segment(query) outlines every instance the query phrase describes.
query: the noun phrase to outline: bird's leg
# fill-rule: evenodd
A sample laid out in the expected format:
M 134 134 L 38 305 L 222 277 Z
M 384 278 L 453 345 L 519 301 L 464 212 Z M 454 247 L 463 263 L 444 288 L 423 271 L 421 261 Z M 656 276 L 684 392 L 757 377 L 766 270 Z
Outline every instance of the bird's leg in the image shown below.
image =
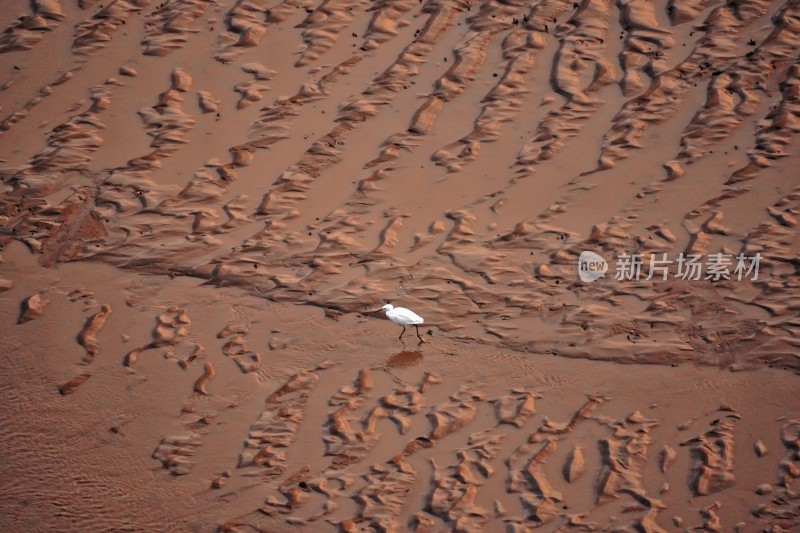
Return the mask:
M 415 324 L 415 325 L 417 336 L 420 340 L 420 341 L 425 342 L 423 338 L 420 336 L 419 332 L 418 325 Z
M 403 335 L 405 332 L 405 326 L 403 326 L 403 329 L 399 337 L 400 340 L 402 340 Z

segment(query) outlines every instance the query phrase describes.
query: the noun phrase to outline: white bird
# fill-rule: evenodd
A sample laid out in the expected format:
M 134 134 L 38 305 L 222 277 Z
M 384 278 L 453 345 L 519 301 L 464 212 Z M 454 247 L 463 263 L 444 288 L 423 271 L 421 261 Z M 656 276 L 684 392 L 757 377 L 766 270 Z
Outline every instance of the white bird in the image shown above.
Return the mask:
M 405 325 L 414 325 L 419 339 L 424 342 L 424 340 L 419 333 L 418 325 L 423 323 L 424 319 L 409 309 L 401 307 L 395 307 L 390 304 L 386 304 L 381 309 L 386 311 L 387 318 L 394 323 L 403 326 L 403 330 L 399 337 L 400 340 L 405 332 Z

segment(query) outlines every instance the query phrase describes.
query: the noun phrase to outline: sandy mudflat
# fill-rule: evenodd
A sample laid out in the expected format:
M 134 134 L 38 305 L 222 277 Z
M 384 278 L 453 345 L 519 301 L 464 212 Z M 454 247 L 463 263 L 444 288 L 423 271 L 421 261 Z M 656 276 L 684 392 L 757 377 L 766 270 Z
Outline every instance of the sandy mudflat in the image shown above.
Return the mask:
M 7 0 L 0 16 L 0 531 L 280 532 L 297 531 L 800 532 L 800 260 L 800 1 L 595 0 L 318 0 Z M 424 345 L 376 312 L 386 302 L 411 308 L 425 318 Z M 609 261 L 605 278 L 582 282 L 577 259 L 588 250 Z M 698 256 L 702 274 L 681 277 L 679 257 Z M 622 276 L 625 255 L 641 254 L 641 276 Z M 713 276 L 714 257 L 725 272 Z

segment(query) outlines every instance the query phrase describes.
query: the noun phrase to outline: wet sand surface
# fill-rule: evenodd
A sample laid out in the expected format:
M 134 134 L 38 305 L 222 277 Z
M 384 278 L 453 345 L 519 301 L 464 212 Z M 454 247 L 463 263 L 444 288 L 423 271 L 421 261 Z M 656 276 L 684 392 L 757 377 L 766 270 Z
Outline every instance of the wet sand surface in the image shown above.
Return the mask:
M 800 152 L 800 1 L 540 1 L 174 0 L 13 0 L 0 16 L 0 452 L 0 528 L 4 531 L 800 531 L 800 262 Z M 680 279 L 678 254 L 729 260 L 724 279 Z M 377 311 L 389 301 L 425 316 L 422 344 Z M 579 279 L 578 257 L 589 250 L 610 262 L 605 277 L 590 283 Z M 617 280 L 623 254 L 642 254 L 642 276 Z M 759 268 L 737 279 L 738 255 Z M 657 259 L 671 261 L 663 277 Z

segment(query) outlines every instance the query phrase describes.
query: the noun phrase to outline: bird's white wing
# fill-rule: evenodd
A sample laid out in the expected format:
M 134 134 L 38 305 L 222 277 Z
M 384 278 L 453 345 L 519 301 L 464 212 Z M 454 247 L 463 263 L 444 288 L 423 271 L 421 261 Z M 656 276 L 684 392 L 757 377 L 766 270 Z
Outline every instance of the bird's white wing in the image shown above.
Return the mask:
M 424 321 L 424 319 L 412 311 L 408 309 L 400 307 L 393 310 L 394 315 L 400 319 L 401 319 L 402 323 L 411 324 L 422 324 Z

